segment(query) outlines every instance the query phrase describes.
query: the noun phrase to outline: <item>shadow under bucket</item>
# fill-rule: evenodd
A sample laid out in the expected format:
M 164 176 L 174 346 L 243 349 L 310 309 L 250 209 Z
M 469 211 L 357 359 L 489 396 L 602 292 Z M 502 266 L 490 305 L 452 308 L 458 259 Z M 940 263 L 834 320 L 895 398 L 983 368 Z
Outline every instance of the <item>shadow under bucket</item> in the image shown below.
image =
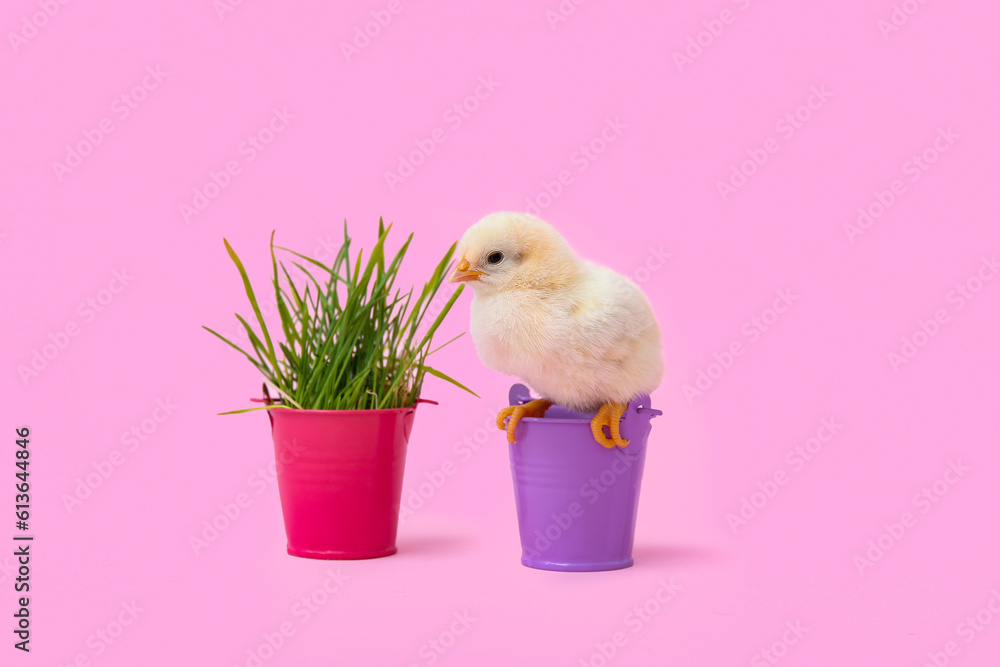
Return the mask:
M 362 559 L 394 555 L 407 444 L 415 416 L 414 406 L 400 409 L 360 410 L 319 410 L 277 409 L 268 411 L 272 428 L 279 492 L 287 540 L 287 553 L 295 556 L 320 559 Z
M 624 448 L 605 448 L 594 440 L 590 425 L 591 415 L 578 414 L 556 404 L 550 407 L 545 418 L 522 418 L 517 427 L 517 442 L 510 445 L 510 459 L 522 552 L 521 563 L 532 568 L 561 571 L 600 571 L 626 568 L 633 564 L 632 549 L 640 490 L 651 418 L 663 413 L 650 408 L 649 395 L 642 395 L 633 400 L 621 419 L 621 435 L 631 442 Z M 532 399 L 526 386 L 517 383 L 509 390 L 510 405 L 524 404 Z

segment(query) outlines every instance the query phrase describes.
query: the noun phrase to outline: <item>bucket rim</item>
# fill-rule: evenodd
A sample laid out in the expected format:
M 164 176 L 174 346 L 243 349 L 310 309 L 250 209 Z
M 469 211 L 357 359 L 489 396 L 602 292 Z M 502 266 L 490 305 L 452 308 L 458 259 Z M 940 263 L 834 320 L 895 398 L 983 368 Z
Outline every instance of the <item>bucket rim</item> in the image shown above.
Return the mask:
M 410 412 L 415 411 L 417 405 L 398 408 L 371 409 L 353 410 L 337 410 L 315 409 L 302 409 L 291 407 L 277 407 L 268 413 L 322 414 L 331 415 L 356 415 L 375 414 L 405 412 Z
M 304 409 L 287 406 L 276 407 L 272 410 L 267 411 L 270 416 L 274 412 L 284 412 L 288 411 L 300 414 L 316 414 L 339 415 L 349 416 L 350 415 L 370 415 L 414 412 L 420 403 L 426 403 L 437 405 L 439 402 L 427 399 L 418 398 L 413 405 L 394 408 L 338 410 L 334 409 Z M 278 401 L 267 397 L 265 398 L 251 398 L 250 402 L 273 404 Z
M 593 416 L 575 418 L 565 417 L 552 418 L 546 417 L 521 417 L 521 422 L 543 423 L 558 424 L 585 424 L 589 426 L 593 418 Z M 647 415 L 653 417 L 662 415 L 662 411 L 644 407 L 638 408 L 634 412 L 640 415 Z M 622 414 L 622 420 L 626 421 L 630 415 L 628 410 Z
M 640 394 L 631 400 L 622 415 L 622 421 L 626 421 L 632 414 L 646 416 L 650 419 L 658 416 L 662 416 L 663 412 L 650 406 L 651 400 L 649 394 Z M 580 417 L 522 417 L 520 421 L 532 423 L 567 424 L 590 424 L 596 413 L 584 415 L 580 413 Z M 509 389 L 509 404 L 514 405 L 520 405 L 532 399 L 529 390 L 523 383 L 516 383 Z M 559 406 L 566 410 L 565 406 Z M 636 405 L 637 402 L 643 405 Z

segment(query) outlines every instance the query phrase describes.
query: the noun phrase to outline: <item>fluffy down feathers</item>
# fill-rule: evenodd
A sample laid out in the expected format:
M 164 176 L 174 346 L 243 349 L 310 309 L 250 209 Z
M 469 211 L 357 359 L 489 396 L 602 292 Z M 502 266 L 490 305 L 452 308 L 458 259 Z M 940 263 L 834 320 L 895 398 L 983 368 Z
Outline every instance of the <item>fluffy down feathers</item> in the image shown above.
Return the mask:
M 578 412 L 593 412 L 606 402 L 627 403 L 638 395 L 651 392 L 661 383 L 663 371 L 660 330 L 646 296 L 631 281 L 611 270 L 577 258 L 563 238 L 548 223 L 527 214 L 497 213 L 487 216 L 467 230 L 458 247 L 463 259 L 451 280 L 469 282 L 475 293 L 471 308 L 471 334 L 482 363 L 505 374 L 517 376 L 544 397 Z

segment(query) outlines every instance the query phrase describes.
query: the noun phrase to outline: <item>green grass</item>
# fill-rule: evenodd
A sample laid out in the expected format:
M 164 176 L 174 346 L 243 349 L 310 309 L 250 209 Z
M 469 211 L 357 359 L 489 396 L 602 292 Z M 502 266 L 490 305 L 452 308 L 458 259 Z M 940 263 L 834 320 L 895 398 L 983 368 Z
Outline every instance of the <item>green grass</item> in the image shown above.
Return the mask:
M 264 407 L 230 411 L 223 415 L 278 407 L 286 408 L 340 410 L 378 409 L 414 406 L 426 375 L 431 374 L 475 395 L 469 388 L 426 363 L 429 356 L 457 338 L 432 349 L 435 334 L 465 286 L 460 285 L 424 331 L 422 326 L 433 300 L 446 277 L 456 247 L 453 243 L 419 293 L 394 287 L 398 271 L 412 240 L 412 234 L 390 260 L 384 247 L 392 225 L 387 226 L 379 219 L 379 239 L 363 265 L 363 250 L 352 260 L 346 220 L 343 245 L 330 266 L 294 251 L 274 245 L 274 231 L 271 236 L 272 285 L 284 341 L 279 340 L 269 332 L 244 265 L 226 239 L 225 247 L 240 275 L 259 330 L 237 314 L 250 342 L 249 351 L 208 327 L 202 327 L 244 355 L 278 391 L 280 402 Z M 296 282 L 283 261 L 279 261 L 275 250 L 281 251 L 302 275 Z

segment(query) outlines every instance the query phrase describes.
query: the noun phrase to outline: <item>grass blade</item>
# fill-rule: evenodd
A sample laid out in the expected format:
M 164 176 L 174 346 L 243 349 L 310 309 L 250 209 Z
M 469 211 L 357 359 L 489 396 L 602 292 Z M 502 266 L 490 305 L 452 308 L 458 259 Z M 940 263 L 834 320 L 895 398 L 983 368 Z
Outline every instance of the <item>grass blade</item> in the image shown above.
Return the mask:
M 224 238 L 224 244 L 231 259 L 237 267 L 242 279 L 246 293 L 250 302 L 267 344 L 267 349 L 273 368 L 277 369 L 278 366 L 276 354 L 260 309 L 247 273 L 242 263 L 228 241 Z
M 427 365 L 423 365 L 419 368 L 427 373 L 446 381 L 478 398 L 482 398 L 479 395 L 461 383 L 445 374 Z

